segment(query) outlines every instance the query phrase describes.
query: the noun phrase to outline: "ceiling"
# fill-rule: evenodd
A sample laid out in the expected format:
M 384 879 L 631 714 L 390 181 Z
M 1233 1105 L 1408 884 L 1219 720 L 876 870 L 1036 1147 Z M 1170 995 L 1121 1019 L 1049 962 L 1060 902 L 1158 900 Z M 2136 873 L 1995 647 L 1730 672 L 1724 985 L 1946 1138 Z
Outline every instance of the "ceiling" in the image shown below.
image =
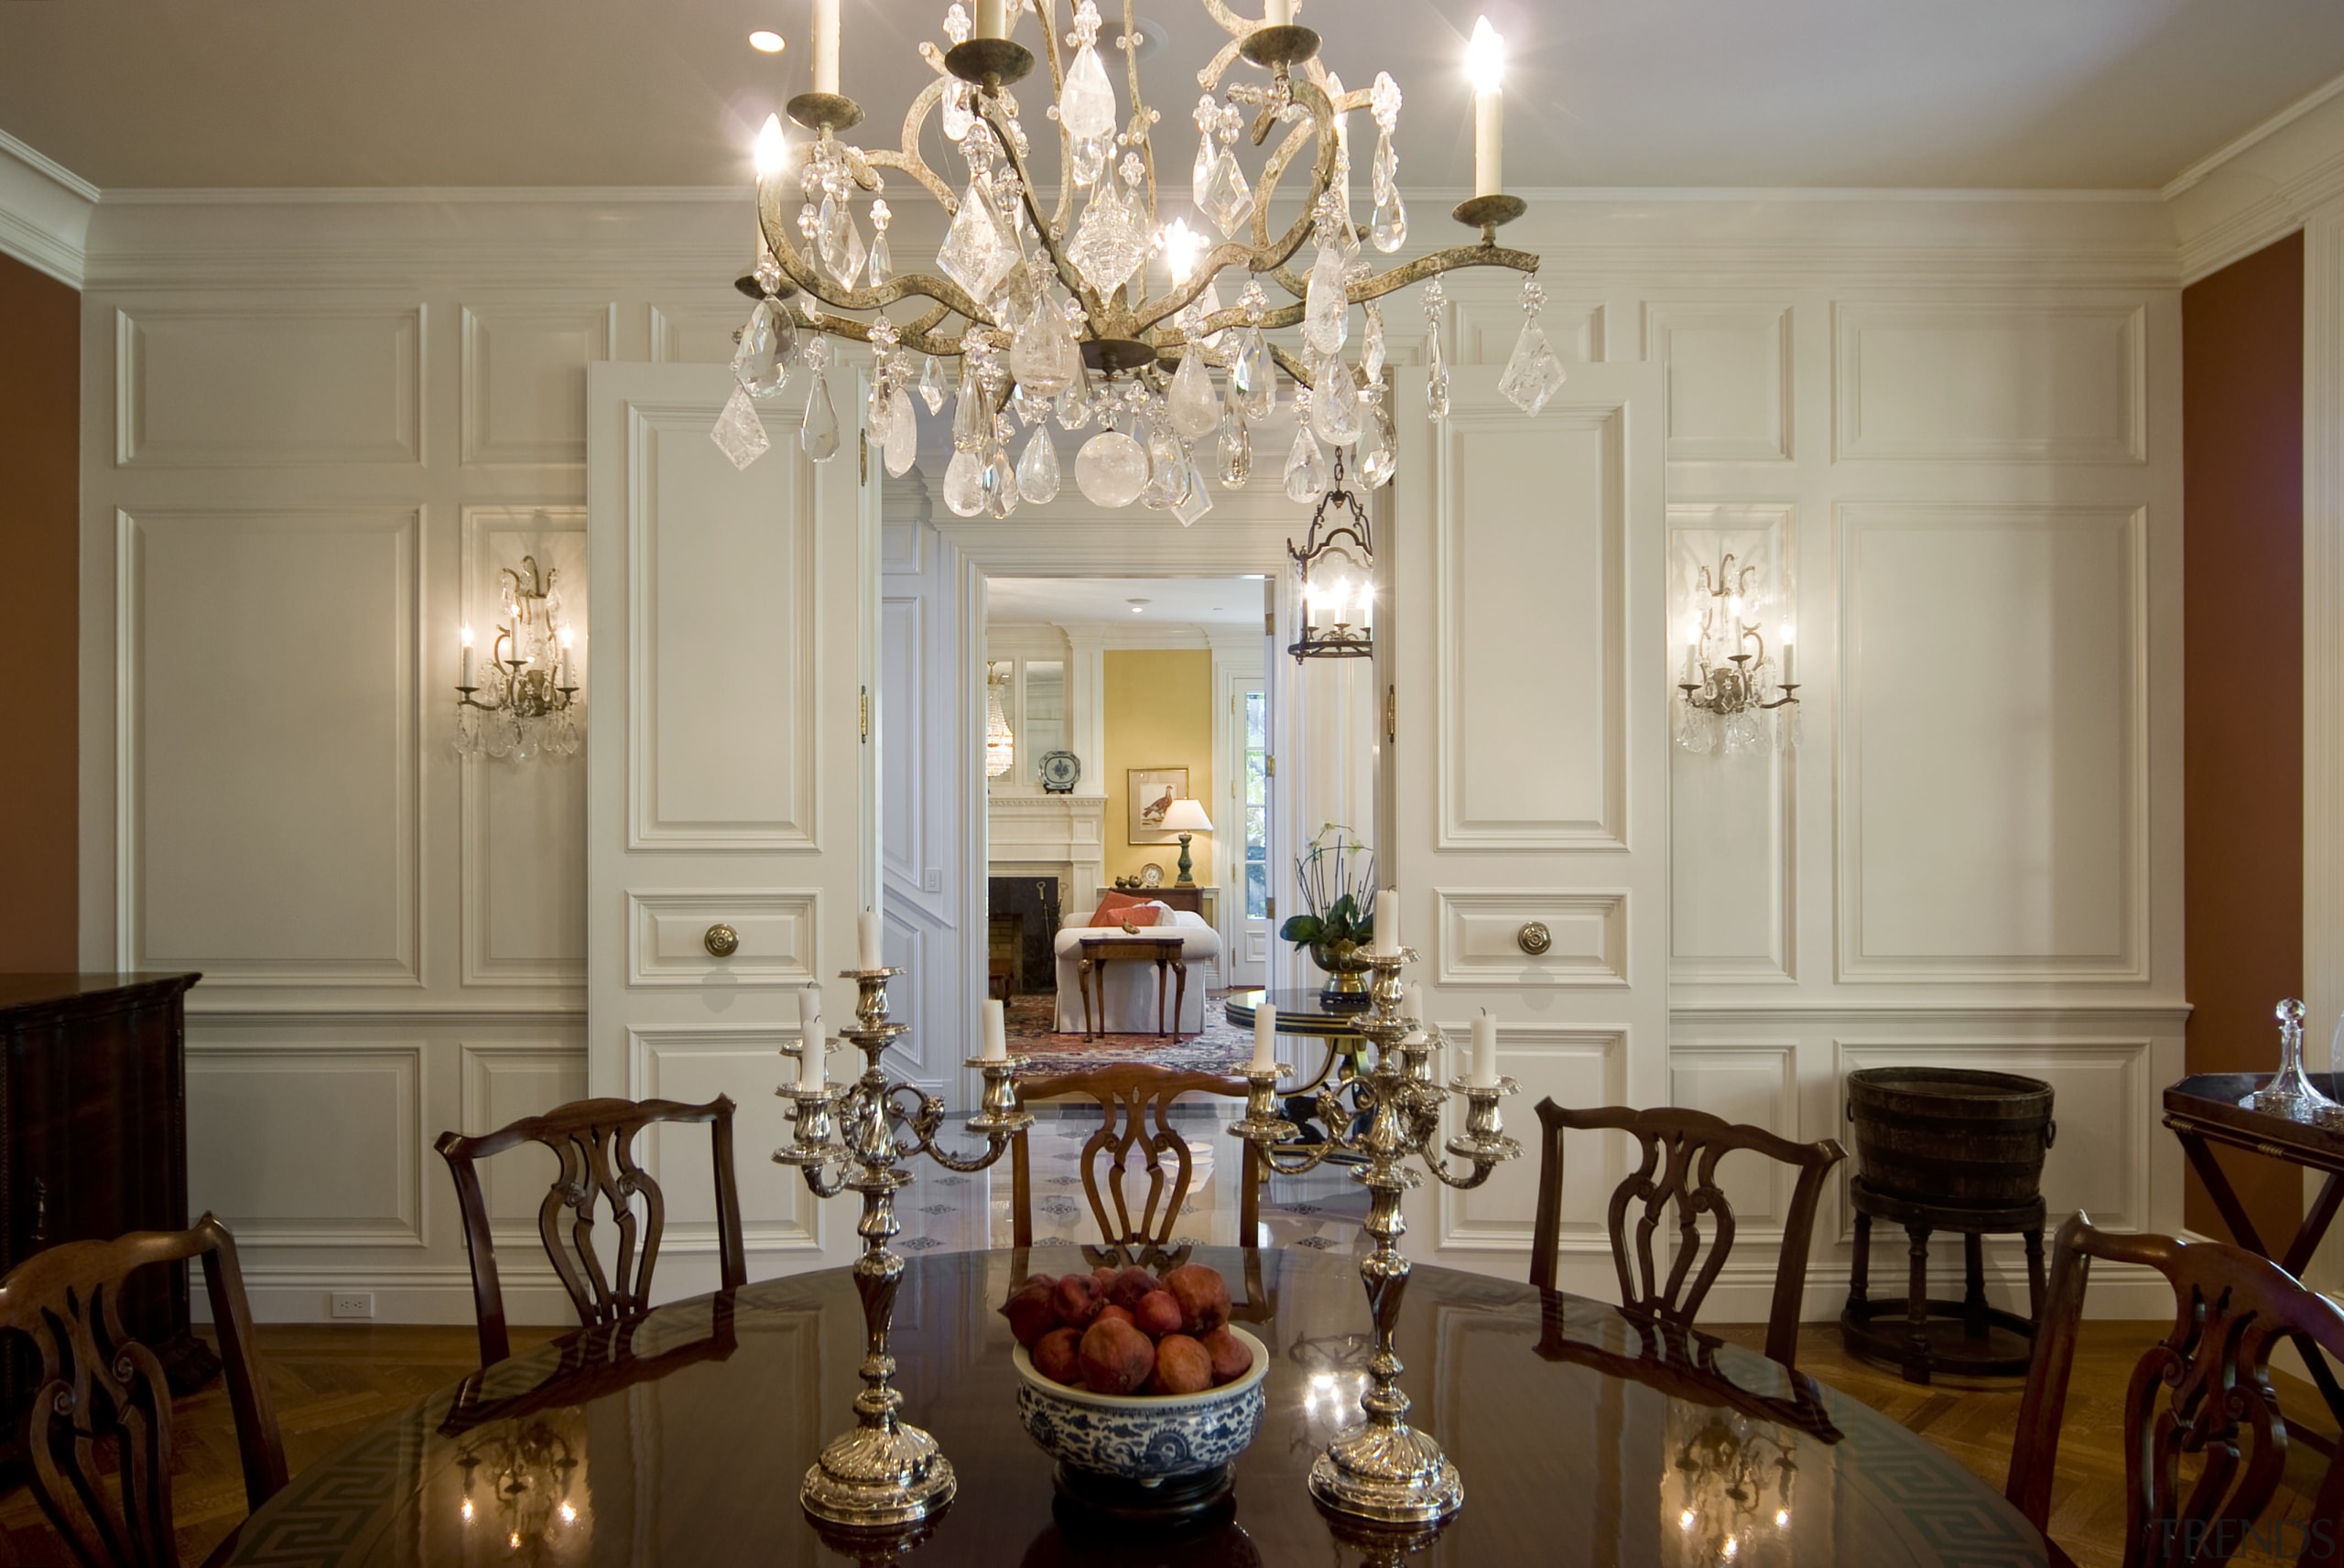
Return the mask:
M 1510 45 L 1506 168 L 1511 186 L 2151 188 L 2344 70 L 2344 6 L 2334 0 L 1485 0 Z M 806 83 L 805 0 L 407 0 L 375 6 L 281 0 L 160 5 L 149 0 L 12 0 L 0 6 L 0 127 L 99 187 L 706 186 L 745 180 L 748 137 L 770 108 Z M 1408 94 L 1398 141 L 1405 180 L 1419 187 L 1460 185 L 1470 174 L 1470 124 L 1459 61 L 1475 8 L 1414 0 L 1315 0 L 1302 16 L 1330 34 L 1328 62 L 1354 87 L 1389 68 Z M 943 0 L 851 0 L 844 32 L 845 83 L 887 127 L 927 73 L 913 47 L 940 34 Z M 1150 81 L 1172 146 L 1190 144 L 1187 75 L 1221 37 L 1196 0 L 1138 0 L 1170 37 Z M 790 48 L 772 58 L 746 47 L 752 27 L 781 30 Z
M 1261 578 L 1131 579 L 1043 579 L 994 577 L 988 579 L 988 623 L 1077 624 L 1115 621 L 1142 625 L 1198 626 L 1262 626 L 1264 605 L 1264 586 Z M 1147 600 L 1134 611 L 1131 600 Z

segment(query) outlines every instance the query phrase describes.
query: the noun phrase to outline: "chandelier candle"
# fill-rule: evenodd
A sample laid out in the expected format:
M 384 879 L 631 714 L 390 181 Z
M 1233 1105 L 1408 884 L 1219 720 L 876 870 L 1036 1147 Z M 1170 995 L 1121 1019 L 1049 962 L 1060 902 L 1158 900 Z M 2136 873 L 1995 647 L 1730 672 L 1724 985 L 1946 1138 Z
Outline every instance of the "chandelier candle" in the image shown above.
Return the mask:
M 840 0 L 813 0 L 812 43 L 814 91 L 819 93 L 837 94 L 840 90 L 841 76 L 840 60 L 841 31 Z
M 1475 194 L 1481 198 L 1503 194 L 1503 79 L 1504 64 L 1504 41 L 1484 16 L 1478 18 L 1467 48 L 1468 70 L 1475 93 Z

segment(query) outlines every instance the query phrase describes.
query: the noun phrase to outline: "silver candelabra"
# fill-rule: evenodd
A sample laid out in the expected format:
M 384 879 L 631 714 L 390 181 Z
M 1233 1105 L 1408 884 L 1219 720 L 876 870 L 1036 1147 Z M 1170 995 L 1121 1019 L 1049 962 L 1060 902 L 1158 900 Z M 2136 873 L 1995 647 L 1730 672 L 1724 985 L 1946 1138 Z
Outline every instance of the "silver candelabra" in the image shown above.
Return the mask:
M 1520 1155 L 1520 1142 L 1503 1133 L 1498 1101 L 1519 1089 L 1512 1077 L 1480 1086 L 1457 1076 L 1445 1086 L 1434 1082 L 1431 1061 L 1438 1033 L 1402 1014 L 1401 968 L 1417 958 L 1413 950 L 1372 954 L 1371 1009 L 1360 1020 L 1357 1032 L 1375 1045 L 1376 1061 L 1366 1076 L 1350 1080 L 1359 1104 L 1346 1109 L 1336 1087 L 1321 1087 L 1315 1101 L 1329 1138 L 1306 1154 L 1277 1160 L 1278 1145 L 1296 1136 L 1296 1126 L 1279 1115 L 1275 1082 L 1291 1070 L 1284 1064 L 1249 1070 L 1248 1114 L 1229 1130 L 1258 1147 L 1263 1159 L 1282 1174 L 1306 1171 L 1338 1152 L 1363 1158 L 1351 1178 L 1371 1191 L 1371 1214 L 1363 1224 L 1375 1245 L 1360 1267 L 1376 1331 L 1369 1387 L 1360 1398 L 1366 1424 L 1332 1443 L 1314 1462 L 1308 1485 L 1322 1505 L 1339 1513 L 1382 1524 L 1412 1524 L 1445 1519 L 1463 1503 L 1462 1479 L 1436 1440 L 1405 1423 L 1410 1400 L 1396 1384 L 1403 1368 L 1392 1346 L 1411 1262 L 1400 1252 L 1402 1194 L 1422 1183 L 1411 1161 L 1449 1186 L 1466 1190 L 1483 1184 L 1499 1163 Z M 1448 1095 L 1466 1096 L 1466 1128 L 1445 1142 L 1446 1154 L 1469 1161 L 1470 1172 L 1452 1174 L 1447 1159 L 1430 1153 Z
M 902 1395 L 893 1388 L 888 1330 L 905 1262 L 887 1245 L 900 1229 L 893 1212 L 894 1195 L 913 1179 L 898 1164 L 924 1154 L 954 1172 L 971 1173 L 992 1165 L 1033 1119 L 1019 1105 L 1015 1075 L 1027 1064 L 1024 1056 L 972 1057 L 966 1064 L 984 1076 L 982 1107 L 965 1124 L 988 1141 L 983 1153 L 958 1156 L 934 1141 L 946 1116 L 941 1100 L 907 1083 L 888 1081 L 881 1056 L 909 1027 L 888 1018 L 886 983 L 900 968 L 843 970 L 859 987 L 854 1025 L 839 1035 L 864 1054 L 863 1069 L 852 1084 L 787 1085 L 776 1093 L 795 1102 L 796 1141 L 774 1153 L 775 1162 L 800 1168 L 811 1192 L 826 1199 L 848 1189 L 862 1194 L 863 1212 L 857 1228 L 864 1247 L 852 1269 L 865 1317 L 866 1352 L 859 1371 L 866 1386 L 854 1401 L 859 1424 L 828 1444 L 801 1486 L 801 1505 L 816 1519 L 853 1530 L 892 1530 L 928 1519 L 950 1503 L 957 1483 L 952 1466 L 930 1433 L 900 1419 Z

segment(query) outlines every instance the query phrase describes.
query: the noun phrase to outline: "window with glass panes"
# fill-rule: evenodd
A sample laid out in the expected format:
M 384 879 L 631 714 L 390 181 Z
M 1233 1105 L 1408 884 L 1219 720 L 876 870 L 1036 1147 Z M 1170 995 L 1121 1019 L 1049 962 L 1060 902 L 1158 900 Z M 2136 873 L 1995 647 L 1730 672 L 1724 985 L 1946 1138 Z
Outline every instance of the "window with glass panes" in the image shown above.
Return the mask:
M 1244 819 L 1244 881 L 1246 917 L 1255 919 L 1265 918 L 1268 913 L 1267 835 L 1268 786 L 1266 692 L 1253 691 L 1244 694 L 1245 730 L 1243 761 Z

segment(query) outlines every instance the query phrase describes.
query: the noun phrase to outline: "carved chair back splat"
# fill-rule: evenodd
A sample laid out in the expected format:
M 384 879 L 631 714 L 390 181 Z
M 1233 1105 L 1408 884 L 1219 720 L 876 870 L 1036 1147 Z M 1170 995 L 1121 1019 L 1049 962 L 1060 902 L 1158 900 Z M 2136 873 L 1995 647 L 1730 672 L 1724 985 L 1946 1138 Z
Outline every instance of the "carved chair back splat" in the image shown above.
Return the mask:
M 2284 1487 L 2290 1439 L 2268 1372 L 2269 1357 L 2281 1341 L 2295 1340 L 2304 1355 L 2344 1361 L 2344 1311 L 2259 1255 L 2230 1245 L 2100 1230 L 2079 1212 L 2060 1227 L 2015 1435 L 2004 1495 L 2040 1530 L 2046 1523 L 2066 1397 L 2091 1259 L 2152 1268 L 2164 1274 L 2176 1292 L 2174 1329 L 2136 1363 L 2127 1390 L 2123 1433 L 2126 1462 L 2124 1568 L 2213 1568 L 2254 1541 L 2254 1527 Z M 2344 1448 L 2328 1459 L 2308 1520 L 2295 1522 L 2304 1563 L 2344 1562 Z
M 1193 1159 L 1186 1138 L 1170 1124 L 1172 1103 L 1189 1093 L 1244 1098 L 1248 1087 L 1243 1079 L 1144 1063 L 1117 1063 L 1089 1070 L 1025 1078 L 1018 1083 L 1021 1103 L 1088 1095 L 1100 1105 L 1103 1120 L 1080 1151 L 1081 1183 L 1104 1245 L 1083 1249 L 1090 1261 L 1175 1266 L 1187 1253 L 1170 1243 L 1193 1181 Z M 1033 1187 L 1026 1135 L 1020 1131 L 1012 1143 L 1014 1245 L 1032 1247 Z M 1237 1142 L 1241 1246 L 1258 1246 L 1259 1174 L 1253 1145 Z M 1135 1151 L 1145 1184 L 1136 1219 L 1126 1173 Z M 1102 1183 L 1100 1167 L 1103 1156 L 1108 1167 Z
M 117 1307 L 125 1280 L 138 1270 L 201 1258 L 235 1423 L 249 1508 L 256 1509 L 284 1487 L 288 1474 L 275 1414 L 255 1352 L 248 1306 L 232 1235 L 208 1213 L 185 1232 L 133 1232 L 114 1239 L 66 1242 L 33 1255 L 0 1280 L 0 1329 L 29 1337 L 40 1355 L 40 1379 L 18 1433 L 35 1498 L 78 1563 L 88 1568 L 176 1568 L 178 1562 L 171 1495 L 172 1397 L 158 1357 L 124 1332 Z
M 1799 1144 L 1756 1126 L 1731 1123 L 1709 1113 L 1681 1108 L 1567 1109 L 1548 1098 L 1536 1107 L 1541 1124 L 1541 1161 L 1533 1245 L 1532 1283 L 1554 1290 L 1561 1223 L 1564 1136 L 1569 1130 L 1617 1130 L 1629 1133 L 1638 1144 L 1641 1163 L 1614 1189 L 1608 1206 L 1607 1226 L 1625 1310 L 1676 1325 L 1690 1325 L 1727 1260 L 1735 1236 L 1734 1211 L 1717 1182 L 1718 1162 L 1728 1153 L 1746 1149 L 1798 1170 L 1786 1217 L 1770 1312 L 1766 1355 L 1785 1368 L 1793 1365 L 1815 1214 L 1825 1180 L 1846 1153 L 1832 1139 Z M 1676 1210 L 1677 1245 L 1665 1276 L 1655 1258 L 1655 1236 L 1671 1206 Z M 1636 1206 L 1633 1238 L 1628 1217 Z
M 705 1123 L 711 1130 L 721 1284 L 731 1289 L 745 1284 L 745 1258 L 732 1157 L 732 1101 L 722 1096 L 705 1104 L 599 1098 L 575 1101 L 477 1137 L 444 1132 L 435 1146 L 450 1166 L 458 1192 L 474 1288 L 483 1365 L 493 1365 L 511 1353 L 492 1234 L 476 1162 L 529 1142 L 552 1149 L 560 1169 L 539 1206 L 538 1228 L 545 1250 L 584 1325 L 613 1323 L 646 1310 L 665 1221 L 664 1197 L 657 1182 L 636 1163 L 635 1141 L 647 1126 Z M 608 1270 L 594 1245 L 597 1205 L 608 1211 L 618 1240 Z

